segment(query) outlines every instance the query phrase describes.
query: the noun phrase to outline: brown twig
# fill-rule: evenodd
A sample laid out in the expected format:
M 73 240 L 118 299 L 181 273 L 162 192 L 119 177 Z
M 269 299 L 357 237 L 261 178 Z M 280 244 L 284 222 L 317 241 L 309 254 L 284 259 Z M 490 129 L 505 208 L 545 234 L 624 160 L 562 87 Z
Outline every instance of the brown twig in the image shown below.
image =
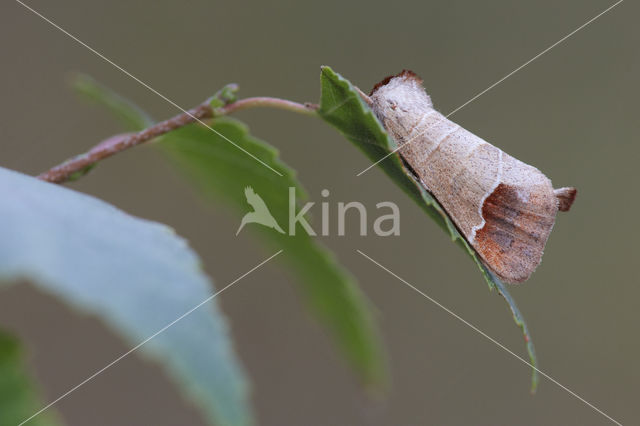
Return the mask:
M 213 110 L 208 101 L 186 112 L 164 121 L 158 123 L 144 130 L 137 133 L 114 136 L 102 142 L 87 152 L 72 158 L 39 175 L 39 179 L 53 183 L 63 183 L 80 174 L 86 173 L 96 163 L 115 154 L 148 141 L 189 124 L 212 118 L 229 114 L 237 111 L 255 107 L 269 107 L 282 109 L 310 115 L 314 114 L 319 106 L 312 104 L 302 104 L 287 100 L 267 97 L 254 97 L 234 101 Z

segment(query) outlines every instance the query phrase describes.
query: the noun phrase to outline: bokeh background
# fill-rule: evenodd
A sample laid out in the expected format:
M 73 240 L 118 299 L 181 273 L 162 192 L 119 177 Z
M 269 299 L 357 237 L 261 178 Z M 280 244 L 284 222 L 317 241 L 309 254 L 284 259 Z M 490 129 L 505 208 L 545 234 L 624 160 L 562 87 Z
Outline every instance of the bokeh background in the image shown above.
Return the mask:
M 250 125 L 253 133 L 278 147 L 284 160 L 295 168 L 314 201 L 319 201 L 322 188 L 331 190 L 330 202 L 358 200 L 371 207 L 383 200 L 395 201 L 401 208 L 401 237 L 356 237 L 355 226 L 347 237 L 320 237 L 357 278 L 374 306 L 388 354 L 393 386 L 385 399 L 375 400 L 365 394 L 321 326 L 306 311 L 296 282 L 283 266 L 273 262 L 240 282 L 218 299 L 231 322 L 236 348 L 253 381 L 253 403 L 261 425 L 587 425 L 608 424 L 606 419 L 543 377 L 537 395 L 529 395 L 530 369 L 356 253 L 360 249 L 524 357 L 522 337 L 501 297 L 489 292 L 474 263 L 377 169 L 355 178 L 370 162 L 343 138 L 319 120 L 279 111 L 253 110 L 236 115 Z M 540 268 L 527 283 L 511 289 L 534 335 L 541 369 L 624 424 L 638 424 L 639 350 L 638 200 L 640 33 L 637 24 L 640 6 L 628 0 L 457 113 L 452 119 L 514 156 L 541 169 L 559 186 L 574 185 L 580 192 L 572 212 L 559 216 Z M 515 2 L 511 1 L 268 1 L 226 2 L 31 0 L 27 3 L 185 108 L 198 104 L 227 82 L 239 83 L 242 96 L 271 95 L 307 102 L 319 99 L 319 65 L 328 64 L 366 91 L 382 77 L 408 67 L 422 76 L 438 110 L 449 112 L 612 4 L 604 0 Z M 12 0 L 0 4 L 0 94 L 0 166 L 36 174 L 122 129 L 104 112 L 78 99 L 68 87 L 68 76 L 83 71 L 137 102 L 159 120 L 178 113 L 174 108 Z M 142 146 L 107 161 L 72 188 L 98 196 L 132 214 L 167 223 L 191 241 L 220 288 L 269 255 L 247 232 L 234 237 L 239 219 L 223 205 L 204 203 L 152 146 Z M 33 372 L 42 381 L 45 398 L 52 400 L 129 348 L 93 318 L 68 311 L 62 304 L 25 284 L 0 294 L 0 324 L 26 340 Z M 202 425 L 198 412 L 177 393 L 158 367 L 131 355 L 56 405 L 69 425 Z

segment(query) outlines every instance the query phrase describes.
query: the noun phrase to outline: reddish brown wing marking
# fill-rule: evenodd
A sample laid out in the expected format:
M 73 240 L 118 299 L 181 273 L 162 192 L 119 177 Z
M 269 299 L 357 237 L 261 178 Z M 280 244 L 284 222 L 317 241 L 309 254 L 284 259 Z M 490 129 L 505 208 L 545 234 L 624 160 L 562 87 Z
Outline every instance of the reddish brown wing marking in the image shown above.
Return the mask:
M 474 246 L 489 268 L 495 272 L 501 279 L 507 282 L 522 282 L 529 278 L 541 260 L 545 244 L 553 226 L 557 207 L 557 203 L 555 195 L 549 191 L 521 188 L 517 188 L 501 183 L 484 202 L 482 212 L 485 224 L 475 235 Z M 528 193 L 529 198 L 525 203 L 518 195 L 518 191 L 524 191 Z

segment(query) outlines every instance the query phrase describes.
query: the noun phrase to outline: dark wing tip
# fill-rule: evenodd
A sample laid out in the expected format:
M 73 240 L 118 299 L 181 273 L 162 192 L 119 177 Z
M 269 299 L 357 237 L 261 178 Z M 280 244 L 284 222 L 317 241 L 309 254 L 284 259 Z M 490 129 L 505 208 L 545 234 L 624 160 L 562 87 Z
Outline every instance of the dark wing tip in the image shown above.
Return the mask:
M 575 200 L 577 193 L 577 189 L 573 187 L 562 187 L 564 188 L 555 189 L 554 193 L 558 201 L 558 209 L 563 212 L 569 211 L 571 207 Z

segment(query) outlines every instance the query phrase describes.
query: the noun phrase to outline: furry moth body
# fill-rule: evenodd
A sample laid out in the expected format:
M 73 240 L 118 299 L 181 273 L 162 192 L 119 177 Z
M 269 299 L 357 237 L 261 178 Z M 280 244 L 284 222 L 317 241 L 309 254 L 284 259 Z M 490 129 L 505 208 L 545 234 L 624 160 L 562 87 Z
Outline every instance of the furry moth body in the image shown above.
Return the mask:
M 575 198 L 576 188 L 553 189 L 551 181 L 539 170 L 516 159 L 451 121 L 433 108 L 433 104 L 422 86 L 422 80 L 409 70 L 386 79 L 375 86 L 371 94 L 372 109 L 399 147 L 399 152 L 421 183 L 441 204 L 462 234 L 479 255 L 487 267 L 505 282 L 521 282 L 528 279 L 540 262 L 546 242 L 554 224 L 557 211 L 568 211 Z

